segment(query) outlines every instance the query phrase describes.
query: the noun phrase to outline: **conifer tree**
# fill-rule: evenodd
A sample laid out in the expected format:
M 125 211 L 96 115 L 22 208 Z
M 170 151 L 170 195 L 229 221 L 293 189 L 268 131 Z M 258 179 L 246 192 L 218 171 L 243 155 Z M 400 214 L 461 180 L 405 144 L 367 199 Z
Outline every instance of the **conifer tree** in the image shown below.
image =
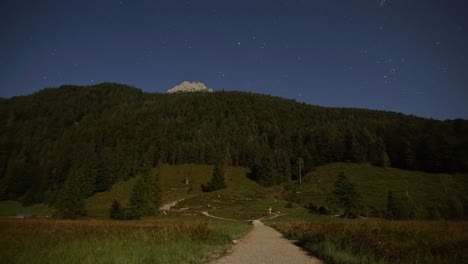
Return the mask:
M 110 211 L 110 218 L 112 219 L 116 219 L 121 220 L 125 219 L 124 210 L 121 205 L 118 199 L 114 199 L 111 206 Z
M 86 215 L 85 205 L 82 196 L 79 184 L 73 177 L 65 185 L 59 193 L 56 205 L 56 215 L 58 218 L 75 219 L 81 216 Z
M 142 176 L 136 183 L 133 188 L 131 196 L 129 201 L 130 209 L 131 213 L 137 218 L 143 216 L 154 215 L 159 206 L 161 197 L 159 183 L 158 174 L 154 175 L 154 173 L 150 172 L 145 172 Z
M 225 175 L 225 170 L 222 162 L 217 162 L 214 167 L 213 174 L 211 179 L 206 185 L 204 184 L 200 185 L 203 192 L 209 192 L 218 190 L 226 188 L 225 178 L 224 173 Z
M 372 150 L 371 157 L 371 161 L 373 165 L 381 167 L 386 167 L 390 166 L 390 159 L 386 151 L 386 147 L 384 141 L 379 137 L 376 142 L 375 142 L 371 148 Z
M 336 204 L 344 209 L 343 217 L 348 218 L 355 216 L 357 212 L 359 205 L 360 196 L 356 189 L 354 185 L 350 180 L 342 171 L 338 176 L 338 177 L 334 185 L 334 190 L 332 191 L 333 197 L 332 197 Z
M 387 218 L 393 219 L 397 217 L 399 208 L 398 203 L 394 194 L 392 191 L 389 191 L 387 197 Z

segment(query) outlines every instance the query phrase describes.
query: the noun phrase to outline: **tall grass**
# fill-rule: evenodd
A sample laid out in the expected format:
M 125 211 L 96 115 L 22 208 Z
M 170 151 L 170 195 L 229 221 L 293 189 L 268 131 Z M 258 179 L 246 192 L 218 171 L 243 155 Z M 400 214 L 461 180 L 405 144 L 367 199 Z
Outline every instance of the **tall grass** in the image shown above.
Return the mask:
M 209 258 L 212 253 L 222 251 L 225 246 L 231 244 L 233 239 L 245 233 L 249 228 L 247 224 L 219 223 L 202 221 L 171 223 L 164 223 L 139 221 L 129 222 L 94 220 L 64 221 L 25 219 L 0 219 L 0 257 L 1 263 L 196 263 L 204 259 Z
M 299 245 L 329 263 L 465 263 L 468 259 L 468 223 L 464 222 L 432 221 L 391 221 L 371 219 L 360 219 L 358 220 L 326 220 L 310 222 L 280 223 L 282 222 L 272 223 L 275 227 L 284 233 L 286 237 L 297 240 Z

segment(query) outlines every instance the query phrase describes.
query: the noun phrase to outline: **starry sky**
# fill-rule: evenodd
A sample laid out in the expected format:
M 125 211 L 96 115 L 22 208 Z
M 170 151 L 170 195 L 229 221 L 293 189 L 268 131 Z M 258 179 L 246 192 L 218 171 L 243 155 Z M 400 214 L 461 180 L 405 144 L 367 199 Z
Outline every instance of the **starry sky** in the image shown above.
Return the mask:
M 305 0 L 301 1 L 247 0 L 226 1 L 216 0 L 169 0 L 165 1 L 111 0 L 55 0 L 33 1 L 1 0 L 0 8 L 0 98 L 30 94 L 46 87 L 55 87 L 65 84 L 88 85 L 104 82 L 116 82 L 131 85 L 148 92 L 162 92 L 184 81 L 199 81 L 216 90 L 236 90 L 275 95 L 317 105 L 339 107 L 353 107 L 392 111 L 439 119 L 468 118 L 468 1 L 462 0 Z

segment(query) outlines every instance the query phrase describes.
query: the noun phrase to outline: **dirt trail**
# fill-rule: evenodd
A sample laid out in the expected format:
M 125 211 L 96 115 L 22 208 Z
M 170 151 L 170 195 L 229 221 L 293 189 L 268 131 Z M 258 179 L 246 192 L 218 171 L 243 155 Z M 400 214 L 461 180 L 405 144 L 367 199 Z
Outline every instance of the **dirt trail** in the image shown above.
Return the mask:
M 173 201 L 166 204 L 165 204 L 158 209 L 161 211 L 167 211 L 171 210 L 171 207 L 173 207 L 179 203 L 179 202 L 185 200 L 183 199 L 178 199 L 180 200 Z
M 253 230 L 242 239 L 240 243 L 234 247 L 232 253 L 211 263 L 214 264 L 257 264 L 266 263 L 264 264 L 302 263 L 317 264 L 322 263 L 319 259 L 312 257 L 288 240 L 282 237 L 282 234 L 272 228 L 264 225 L 261 221 L 255 220 Z
M 202 214 L 208 217 L 219 219 L 223 220 L 232 221 L 238 221 L 238 220 L 226 218 L 214 216 L 210 214 L 206 211 L 202 211 Z

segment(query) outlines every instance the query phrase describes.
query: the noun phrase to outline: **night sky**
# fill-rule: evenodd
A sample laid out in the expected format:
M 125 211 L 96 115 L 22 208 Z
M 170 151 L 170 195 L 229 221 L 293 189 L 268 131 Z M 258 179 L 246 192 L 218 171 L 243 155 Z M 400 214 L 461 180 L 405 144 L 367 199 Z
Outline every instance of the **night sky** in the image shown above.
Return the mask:
M 219 0 L 165 1 L 97 1 L 33 1 L 1 0 L 0 8 L 0 97 L 7 97 L 29 94 L 46 87 L 55 87 L 65 84 L 89 85 L 104 82 L 116 82 L 131 85 L 149 92 L 162 92 L 184 81 L 201 81 L 214 90 L 237 90 L 268 94 L 290 98 L 316 105 L 340 107 L 355 107 L 394 111 L 437 119 L 468 118 L 468 0 L 385 0 L 223 1 Z

